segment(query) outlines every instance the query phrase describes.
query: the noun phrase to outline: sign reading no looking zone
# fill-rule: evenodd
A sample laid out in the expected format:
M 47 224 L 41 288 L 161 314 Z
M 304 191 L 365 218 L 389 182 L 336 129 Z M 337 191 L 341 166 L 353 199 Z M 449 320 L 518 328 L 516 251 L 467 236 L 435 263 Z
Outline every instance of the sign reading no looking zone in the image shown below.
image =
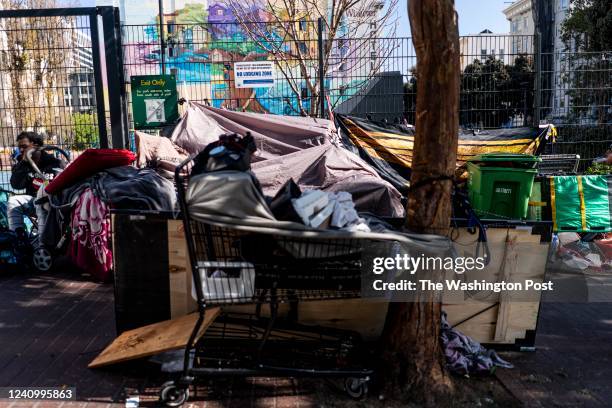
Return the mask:
M 252 61 L 250 62 L 238 62 L 234 63 L 234 72 L 236 88 L 259 88 L 274 87 L 274 63 L 270 61 Z
M 131 76 L 132 105 L 132 110 L 135 129 L 143 129 L 160 127 L 178 120 L 178 99 L 176 87 L 176 79 L 174 75 L 147 75 L 143 76 Z

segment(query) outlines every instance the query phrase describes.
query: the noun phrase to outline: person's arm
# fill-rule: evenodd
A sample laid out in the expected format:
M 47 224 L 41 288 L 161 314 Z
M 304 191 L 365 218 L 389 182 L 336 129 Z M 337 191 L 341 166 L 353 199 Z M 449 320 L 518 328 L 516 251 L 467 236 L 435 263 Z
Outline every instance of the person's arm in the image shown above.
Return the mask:
M 21 190 L 22 189 L 26 189 L 29 183 L 29 174 L 31 170 L 29 163 L 24 160 L 22 160 L 12 167 L 12 172 L 10 180 L 10 183 L 13 189 Z

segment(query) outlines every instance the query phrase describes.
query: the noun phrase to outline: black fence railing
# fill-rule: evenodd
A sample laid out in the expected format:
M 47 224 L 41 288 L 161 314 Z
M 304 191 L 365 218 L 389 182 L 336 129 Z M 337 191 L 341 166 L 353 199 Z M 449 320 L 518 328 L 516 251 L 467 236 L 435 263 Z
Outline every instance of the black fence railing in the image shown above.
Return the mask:
M 111 7 L 69 8 L 0 10 L 0 187 L 8 188 L 11 167 L 18 153 L 16 149 L 16 136 L 23 131 L 33 131 L 43 135 L 45 143 L 55 145 L 75 155 L 90 147 L 108 147 L 111 132 L 114 147 L 123 147 L 127 131 L 127 116 L 122 89 L 123 81 L 121 65 L 118 10 Z M 109 102 L 107 110 L 105 100 L 105 93 Z M 101 48 L 102 38 L 105 46 Z
M 217 107 L 275 114 L 325 116 L 330 108 L 335 111 L 382 119 L 414 122 L 417 80 L 414 74 L 416 55 L 410 37 L 381 37 L 379 33 L 365 30 L 358 36 L 340 35 L 326 42 L 326 35 L 315 21 L 271 23 L 267 22 L 211 23 L 193 25 L 168 23 L 164 27 L 164 42 L 160 41 L 160 25 L 123 26 L 124 64 L 128 82 L 131 75 L 175 73 L 181 95 L 189 100 L 207 102 Z M 462 124 L 469 127 L 488 128 L 523 126 L 533 120 L 534 72 L 533 36 L 500 36 L 485 33 L 461 38 L 462 92 L 460 112 Z M 254 60 L 273 61 L 275 68 L 274 85 L 267 88 L 239 88 L 234 77 L 234 63 Z M 162 45 L 165 49 L 162 65 Z
M 81 149 L 97 145 L 99 141 L 97 114 L 97 107 L 89 16 L 50 16 L 52 17 L 0 18 L 0 142 L 2 150 L 0 182 L 7 183 L 6 171 L 10 170 L 11 156 L 16 145 L 15 136 L 23 130 L 32 130 L 46 135 L 46 142 L 57 145 L 65 149 Z
M 374 30 L 346 30 L 328 41 L 323 25 L 316 21 L 242 22 L 210 21 L 196 24 L 177 24 L 169 19 L 161 30 L 159 24 L 121 26 L 121 35 L 113 44 L 121 44 L 123 73 L 108 72 L 110 59 L 97 56 L 91 16 L 65 9 L 67 14 L 15 16 L 0 13 L 0 129 L 2 171 L 8 171 L 16 134 L 22 130 L 35 130 L 44 134 L 49 142 L 74 150 L 100 145 L 100 131 L 108 128 L 115 137 L 120 110 L 111 111 L 124 103 L 116 95 L 126 93 L 129 102 L 131 75 L 175 73 L 180 97 L 226 109 L 274 114 L 326 117 L 329 111 L 414 124 L 416 99 L 419 80 L 415 72 L 416 54 L 410 38 L 385 36 Z M 534 36 L 500 35 L 485 33 L 460 38 L 462 75 L 459 114 L 462 127 L 489 128 L 531 126 L 539 122 L 552 122 L 558 126 L 558 143 L 549 149 L 555 152 L 580 154 L 584 164 L 603 154 L 611 144 L 612 108 L 612 53 L 538 53 Z M 246 61 L 268 61 L 274 65 L 273 83 L 265 87 L 249 88 L 238 86 L 234 64 Z M 120 79 L 125 89 L 109 85 L 108 110 L 103 107 L 101 66 L 106 63 L 107 81 Z
M 557 143 L 549 147 L 551 152 L 577 154 L 581 157 L 581 169 L 586 169 L 594 159 L 603 156 L 612 145 L 612 51 L 605 52 L 565 52 L 545 53 L 541 55 L 541 104 L 539 108 L 541 121 L 554 123 L 558 130 Z

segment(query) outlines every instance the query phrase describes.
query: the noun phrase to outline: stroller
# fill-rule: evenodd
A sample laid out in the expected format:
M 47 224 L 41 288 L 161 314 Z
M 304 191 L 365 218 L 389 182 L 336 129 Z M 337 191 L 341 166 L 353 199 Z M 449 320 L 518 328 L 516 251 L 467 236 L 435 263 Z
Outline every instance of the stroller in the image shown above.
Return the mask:
M 45 272 L 50 270 L 53 265 L 53 258 L 61 249 L 65 247 L 67 234 L 66 233 L 54 248 L 48 248 L 41 244 L 39 238 L 39 233 L 42 232 L 39 227 L 40 221 L 34 216 L 26 216 L 27 233 L 27 241 L 29 242 L 30 250 L 26 257 L 30 259 L 24 259 L 23 251 L 18 251 L 20 256 L 16 256 L 18 263 L 31 263 L 37 271 Z M 25 157 L 35 176 L 35 183 L 41 186 L 40 187 L 37 195 L 34 199 L 34 206 L 44 206 L 49 205 L 47 196 L 45 194 L 44 189 L 49 183 L 59 172 L 52 174 L 43 173 L 33 160 L 32 155 L 35 150 L 32 149 L 26 153 Z M 57 156 L 61 156 L 68 164 L 70 161 L 70 156 L 67 152 L 60 148 L 55 146 L 44 146 L 38 151 L 51 152 Z M 2 190 L 0 193 L 5 196 L 7 201 L 10 196 L 16 193 L 8 190 Z M 6 208 L 2 208 L 3 215 L 6 215 Z M 5 228 L 8 229 L 8 223 Z M 8 256 L 8 252 L 4 255 Z

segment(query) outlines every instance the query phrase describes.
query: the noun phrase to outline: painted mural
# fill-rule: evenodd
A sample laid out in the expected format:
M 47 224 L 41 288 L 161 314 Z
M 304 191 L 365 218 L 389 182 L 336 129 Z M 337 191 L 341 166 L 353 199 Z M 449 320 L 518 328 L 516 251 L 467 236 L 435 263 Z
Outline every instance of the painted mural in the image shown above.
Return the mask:
M 166 12 L 164 16 L 166 30 L 163 34 L 167 45 L 165 55 L 165 70 L 176 74 L 180 93 L 193 100 L 206 100 L 214 106 L 264 113 L 299 115 L 298 99 L 295 94 L 296 87 L 301 96 L 303 109 L 309 110 L 310 103 L 306 81 L 293 80 L 291 85 L 285 78 L 302 78 L 301 69 L 297 61 L 284 61 L 281 68 L 276 70 L 275 85 L 270 88 L 238 89 L 233 86 L 233 62 L 273 59 L 266 49 L 276 47 L 289 52 L 292 47 L 299 47 L 300 52 L 313 57 L 312 63 L 307 66 L 311 76 L 315 77 L 317 48 L 315 24 L 304 21 L 296 22 L 298 32 L 303 33 L 303 38 L 292 43 L 284 42 L 272 15 L 267 12 L 263 1 L 249 9 L 243 20 L 252 21 L 251 32 L 258 32 L 258 41 L 254 41 L 239 23 L 229 7 L 222 1 L 187 3 L 180 8 Z M 128 75 L 140 75 L 160 72 L 161 60 L 159 17 L 155 16 L 147 25 L 125 25 L 125 58 Z M 325 79 L 326 87 L 338 88 L 342 91 L 332 93 L 332 104 L 350 97 L 364 80 L 366 75 L 356 73 L 364 71 L 359 66 L 361 60 L 351 53 L 351 41 L 339 39 L 330 56 L 329 78 Z

